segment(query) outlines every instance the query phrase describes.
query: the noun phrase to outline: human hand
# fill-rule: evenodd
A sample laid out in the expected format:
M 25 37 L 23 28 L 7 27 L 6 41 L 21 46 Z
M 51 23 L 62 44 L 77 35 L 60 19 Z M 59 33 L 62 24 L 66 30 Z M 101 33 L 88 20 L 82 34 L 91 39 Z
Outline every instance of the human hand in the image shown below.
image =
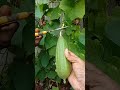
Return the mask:
M 65 55 L 68 60 L 72 63 L 72 71 L 69 77 L 68 76 L 68 80 L 72 86 L 75 90 L 85 90 L 85 62 L 78 57 L 73 53 L 67 49 L 65 51 Z
M 14 34 L 17 30 L 19 26 L 19 23 L 17 22 L 15 22 L 8 25 L 5 25 L 1 27 L 0 28 L 0 46 L 5 47 L 9 46 L 11 42 L 11 40 Z
M 11 16 L 12 12 L 11 10 L 13 9 L 9 6 L 7 5 L 2 5 L 0 8 L 0 16 Z
M 18 22 L 15 22 L 1 26 L 0 27 L 0 46 L 2 47 L 6 47 L 10 45 L 11 41 L 12 38 L 14 34 L 17 30 L 19 26 L 19 23 Z M 4 5 L 0 7 L 0 17 L 3 16 L 11 16 L 12 13 L 11 8 L 11 7 L 7 5 Z
M 42 35 L 38 35 L 36 36 L 35 37 L 35 46 L 38 46 L 40 41 L 41 41 L 41 40 L 43 36 Z M 39 33 L 40 31 L 37 27 L 35 30 L 35 33 Z
M 120 88 L 114 81 L 101 71 L 98 69 L 92 64 L 87 62 L 87 61 L 85 62 L 78 57 L 73 53 L 67 49 L 65 51 L 65 55 L 68 60 L 72 63 L 72 71 L 69 77 L 68 76 L 68 80 L 71 85 L 74 89 L 75 90 L 85 90 L 85 85 L 86 85 L 90 88 L 87 90 L 120 90 Z

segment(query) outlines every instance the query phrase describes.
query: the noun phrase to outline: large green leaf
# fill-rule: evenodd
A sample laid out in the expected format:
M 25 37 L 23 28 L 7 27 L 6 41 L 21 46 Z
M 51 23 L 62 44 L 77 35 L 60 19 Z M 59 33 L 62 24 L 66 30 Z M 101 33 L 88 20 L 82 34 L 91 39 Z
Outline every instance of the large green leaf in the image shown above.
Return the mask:
M 59 18 L 62 10 L 58 7 L 56 8 L 55 8 L 51 10 L 48 11 L 46 15 L 52 20 L 57 19 Z
M 46 35 L 45 42 L 46 49 L 48 49 L 52 47 L 57 44 L 57 38 L 51 34 L 47 33 L 49 34 Z
M 47 52 L 45 52 L 41 59 L 41 63 L 44 68 L 48 65 L 49 61 L 49 56 Z
M 43 5 L 37 5 L 35 8 L 35 17 L 41 18 L 43 15 Z
M 54 56 L 55 56 L 56 50 L 56 46 L 54 46 L 48 49 L 49 51 L 49 55 Z
M 84 53 L 83 52 L 79 47 L 77 43 L 74 43 L 70 42 L 69 45 L 69 50 L 71 51 L 82 59 L 85 60 Z
M 83 18 L 83 17 L 85 13 L 85 0 L 77 0 L 76 2 L 73 0 L 69 1 L 71 0 L 63 0 L 60 2 L 60 6 L 59 6 L 62 10 L 66 11 L 65 12 L 68 16 L 68 18 L 69 16 L 71 20 L 75 19 L 76 17 Z

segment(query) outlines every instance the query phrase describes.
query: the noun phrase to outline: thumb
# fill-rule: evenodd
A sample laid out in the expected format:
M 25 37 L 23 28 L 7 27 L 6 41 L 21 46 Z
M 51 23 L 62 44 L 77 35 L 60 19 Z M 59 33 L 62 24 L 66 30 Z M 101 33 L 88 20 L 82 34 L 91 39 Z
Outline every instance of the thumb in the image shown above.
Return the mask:
M 65 56 L 71 63 L 75 63 L 79 62 L 79 58 L 73 53 L 67 49 L 65 49 Z

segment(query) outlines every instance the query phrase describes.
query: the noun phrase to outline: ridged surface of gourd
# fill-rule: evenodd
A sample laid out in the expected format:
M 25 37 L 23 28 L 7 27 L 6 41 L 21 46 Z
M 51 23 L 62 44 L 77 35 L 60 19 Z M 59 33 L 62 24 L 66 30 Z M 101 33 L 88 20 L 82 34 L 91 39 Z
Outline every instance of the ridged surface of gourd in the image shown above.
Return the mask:
M 59 36 L 56 49 L 56 71 L 58 75 L 60 78 L 66 80 L 64 79 L 68 78 L 69 74 L 70 76 L 71 70 L 71 64 L 70 63 L 66 58 L 64 54 L 66 48 L 68 48 L 67 43 L 63 37 L 64 36 Z

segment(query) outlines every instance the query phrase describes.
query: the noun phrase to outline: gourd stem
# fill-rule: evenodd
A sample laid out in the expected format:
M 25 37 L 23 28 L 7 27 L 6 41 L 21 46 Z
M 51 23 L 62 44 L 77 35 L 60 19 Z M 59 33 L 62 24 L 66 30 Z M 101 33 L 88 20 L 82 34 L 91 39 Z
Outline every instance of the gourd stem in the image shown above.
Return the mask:
M 62 29 L 60 32 L 60 36 L 62 36 Z
M 66 79 L 63 79 L 63 83 L 66 84 Z

